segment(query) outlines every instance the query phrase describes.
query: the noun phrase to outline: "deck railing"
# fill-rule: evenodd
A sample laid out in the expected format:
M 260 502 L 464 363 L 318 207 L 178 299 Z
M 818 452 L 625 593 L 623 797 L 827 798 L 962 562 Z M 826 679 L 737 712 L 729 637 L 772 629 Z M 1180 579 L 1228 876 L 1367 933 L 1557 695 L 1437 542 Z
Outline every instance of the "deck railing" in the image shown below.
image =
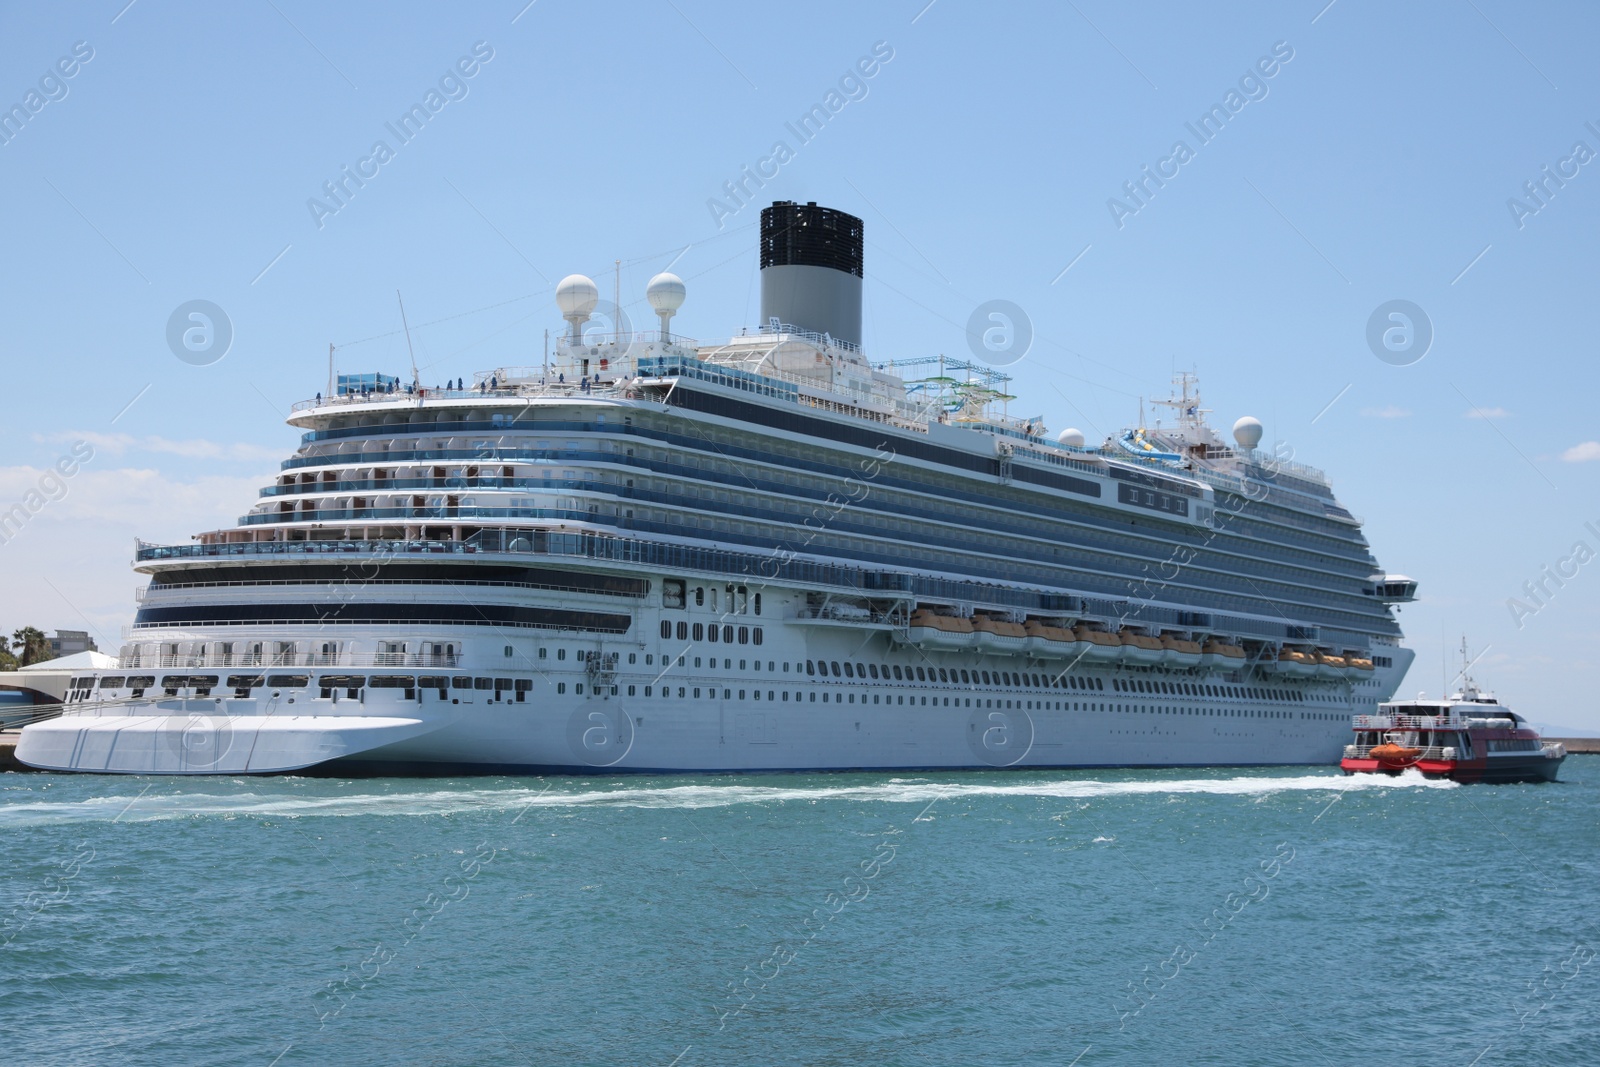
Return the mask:
M 176 669 L 188 670 L 206 668 L 261 672 L 304 667 L 314 668 L 356 666 L 367 667 L 429 667 L 451 669 L 460 666 L 460 656 L 456 654 L 377 652 L 356 652 L 342 650 L 334 653 L 298 652 L 277 654 L 225 653 L 209 652 L 178 655 L 146 654 L 134 650 L 119 657 L 117 671 Z

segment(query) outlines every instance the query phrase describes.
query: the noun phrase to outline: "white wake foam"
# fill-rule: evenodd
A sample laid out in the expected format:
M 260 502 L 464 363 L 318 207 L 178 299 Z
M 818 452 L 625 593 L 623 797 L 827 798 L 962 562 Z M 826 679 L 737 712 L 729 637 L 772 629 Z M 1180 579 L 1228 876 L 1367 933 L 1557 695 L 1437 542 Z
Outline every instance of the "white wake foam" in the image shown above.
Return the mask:
M 1456 788 L 1458 783 L 1426 779 L 1409 771 L 1400 777 L 1359 775 L 1245 776 L 1226 778 L 1104 780 L 1073 778 L 965 782 L 957 780 L 891 779 L 870 783 L 795 786 L 717 782 L 588 789 L 585 779 L 563 779 L 543 787 L 491 786 L 386 792 L 363 787 L 359 781 L 341 786 L 337 795 L 314 795 L 305 784 L 284 778 L 282 792 L 257 791 L 217 794 L 159 784 L 143 793 L 123 791 L 76 801 L 18 800 L 0 804 L 0 827 L 73 822 L 127 822 L 210 817 L 422 816 L 464 813 L 615 806 L 639 808 L 696 809 L 749 805 L 814 804 L 827 801 L 926 805 L 932 802 L 988 797 L 1078 799 L 1150 795 L 1198 795 L 1260 797 L 1281 793 Z

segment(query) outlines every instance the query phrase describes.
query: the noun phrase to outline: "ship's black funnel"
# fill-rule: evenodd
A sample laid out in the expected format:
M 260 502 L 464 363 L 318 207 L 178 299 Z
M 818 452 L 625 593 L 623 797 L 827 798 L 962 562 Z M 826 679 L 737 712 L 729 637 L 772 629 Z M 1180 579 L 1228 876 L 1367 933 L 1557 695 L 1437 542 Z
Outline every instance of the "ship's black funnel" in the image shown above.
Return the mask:
M 761 311 L 763 326 L 774 320 L 859 346 L 861 342 L 863 255 L 863 222 L 855 216 L 811 203 L 777 202 L 761 212 Z

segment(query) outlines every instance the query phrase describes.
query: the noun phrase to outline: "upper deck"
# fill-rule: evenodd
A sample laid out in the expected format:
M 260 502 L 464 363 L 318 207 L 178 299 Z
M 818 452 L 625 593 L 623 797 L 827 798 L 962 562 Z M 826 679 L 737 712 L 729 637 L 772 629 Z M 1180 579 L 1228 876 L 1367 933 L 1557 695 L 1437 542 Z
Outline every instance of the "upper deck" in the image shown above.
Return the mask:
M 1176 429 L 1152 429 L 1149 436 L 1179 450 L 1177 460 L 1151 457 L 1119 445 L 1115 434 L 1098 448 L 1051 441 L 1042 416 L 1022 418 L 1010 415 L 1009 376 L 983 365 L 938 356 L 870 364 L 858 347 L 792 326 L 776 325 L 712 343 L 655 331 L 586 335 L 581 343 L 562 341 L 543 366 L 504 366 L 476 373 L 471 384 L 395 387 L 390 390 L 322 395 L 296 404 L 288 422 L 307 431 L 306 442 L 406 427 L 475 432 L 503 430 L 517 425 L 516 404 L 556 401 L 617 404 L 666 402 L 678 381 L 704 382 L 774 403 L 809 408 L 835 417 L 870 422 L 1017 460 L 1079 471 L 1205 499 L 1214 489 L 1257 503 L 1268 502 L 1356 528 L 1362 521 L 1334 502 L 1323 472 L 1274 454 L 1225 444 L 1205 423 L 1196 395 Z M 939 373 L 907 380 L 902 371 L 920 366 Z

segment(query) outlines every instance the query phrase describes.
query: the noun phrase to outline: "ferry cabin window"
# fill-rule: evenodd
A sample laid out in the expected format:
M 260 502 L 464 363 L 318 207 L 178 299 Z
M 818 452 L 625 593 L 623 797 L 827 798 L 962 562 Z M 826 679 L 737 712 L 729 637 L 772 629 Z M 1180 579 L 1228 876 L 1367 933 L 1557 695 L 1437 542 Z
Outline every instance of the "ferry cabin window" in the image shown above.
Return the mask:
M 676 632 L 678 640 L 687 640 L 689 636 L 689 626 L 686 622 L 680 621 L 676 625 Z
M 705 603 L 705 592 L 704 587 L 696 587 L 695 592 L 695 603 L 697 607 L 703 607 Z
M 704 639 L 704 632 L 705 628 L 703 624 L 699 623 L 695 623 L 692 628 L 693 632 L 693 640 L 700 641 Z
M 712 624 L 707 629 L 707 637 L 710 642 L 719 642 L 719 628 L 716 624 Z

